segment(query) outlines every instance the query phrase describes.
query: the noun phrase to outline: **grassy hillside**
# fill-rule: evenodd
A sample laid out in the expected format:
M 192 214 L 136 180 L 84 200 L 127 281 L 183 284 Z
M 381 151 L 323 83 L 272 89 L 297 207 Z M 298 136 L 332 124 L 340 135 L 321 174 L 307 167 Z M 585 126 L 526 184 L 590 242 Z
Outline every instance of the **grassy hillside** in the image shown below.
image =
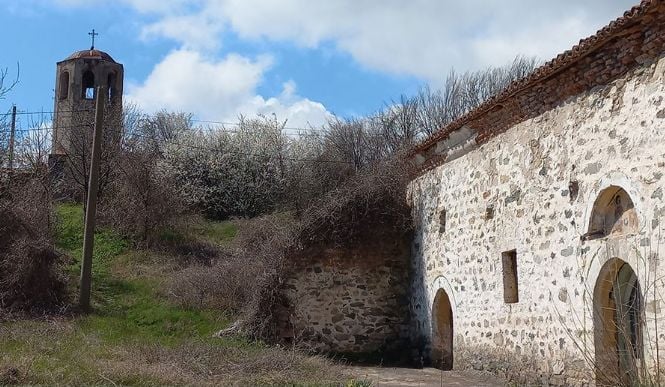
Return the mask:
M 178 258 L 165 253 L 135 250 L 122 238 L 108 229 L 96 232 L 93 262 L 93 313 L 88 315 L 66 314 L 61 317 L 22 319 L 0 324 L 0 383 L 107 385 L 127 384 L 150 385 L 179 384 L 213 385 L 226 384 L 339 384 L 341 375 L 338 367 L 323 358 L 305 356 L 295 351 L 270 347 L 241 338 L 214 338 L 213 333 L 227 326 L 229 322 L 221 311 L 181 308 L 169 303 L 163 292 L 163 283 L 178 272 Z M 82 241 L 83 214 L 80 206 L 62 205 L 58 207 L 59 224 L 56 239 L 59 250 L 72 257 L 68 269 L 73 304 L 76 300 Z M 236 233 L 233 223 L 218 223 L 199 220 L 191 224 L 189 237 L 201 238 L 213 244 L 227 244 Z M 164 238 L 176 240 L 184 236 L 173 234 Z

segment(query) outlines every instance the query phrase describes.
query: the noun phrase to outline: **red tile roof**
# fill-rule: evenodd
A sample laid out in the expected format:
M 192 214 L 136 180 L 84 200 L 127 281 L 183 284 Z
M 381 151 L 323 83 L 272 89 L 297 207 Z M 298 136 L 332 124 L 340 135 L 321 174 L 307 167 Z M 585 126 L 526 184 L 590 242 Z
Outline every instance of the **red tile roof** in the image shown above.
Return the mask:
M 69 57 L 64 60 L 70 60 L 82 58 L 99 59 L 108 61 L 116 63 L 110 55 L 105 52 L 95 49 L 89 50 L 83 50 L 72 53 Z
M 513 82 L 503 91 L 447 125 L 413 148 L 411 152 L 411 156 L 424 152 L 441 140 L 446 139 L 453 132 L 457 131 L 470 121 L 477 119 L 490 112 L 497 109 L 515 95 L 536 85 L 561 72 L 565 72 L 567 68 L 593 53 L 614 38 L 620 35 L 625 29 L 640 22 L 644 22 L 647 14 L 656 10 L 661 6 L 665 4 L 665 0 L 643 0 L 640 4 L 631 8 L 620 17 L 601 29 L 595 34 L 582 40 L 572 48 L 558 55 L 553 59 L 538 68 L 529 75 Z M 438 160 L 427 163 L 426 169 L 430 169 L 444 162 L 446 157 L 439 157 Z M 663 12 L 664 7 L 657 11 Z

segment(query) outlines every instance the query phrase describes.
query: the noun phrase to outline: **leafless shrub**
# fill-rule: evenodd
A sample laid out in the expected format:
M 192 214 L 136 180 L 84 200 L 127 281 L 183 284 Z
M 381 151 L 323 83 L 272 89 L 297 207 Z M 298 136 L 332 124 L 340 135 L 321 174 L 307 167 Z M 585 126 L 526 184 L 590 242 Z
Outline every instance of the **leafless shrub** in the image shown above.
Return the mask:
M 304 243 L 331 243 L 349 246 L 358 241 L 360 237 L 371 234 L 378 229 L 387 229 L 403 233 L 408 232 L 411 228 L 411 212 L 406 202 L 406 189 L 410 176 L 410 164 L 401 157 L 395 157 L 365 168 L 340 187 L 330 191 L 305 211 L 301 218 L 301 238 Z
M 53 228 L 54 219 L 51 203 L 51 194 L 46 165 L 47 142 L 42 131 L 32 131 L 19 138 L 16 149 L 16 169 L 12 170 L 4 184 L 0 188 L 0 257 L 0 307 L 7 309 L 42 309 L 52 307 L 63 303 L 65 295 L 65 281 L 62 275 L 61 258 L 54 250 L 50 238 Z
M 0 306 L 9 309 L 44 309 L 59 305 L 63 302 L 66 294 L 65 281 L 61 271 L 61 257 L 53 250 L 53 245 L 49 239 L 49 230 L 48 223 L 44 221 L 44 210 L 28 197 L 23 196 L 19 199 L 11 201 L 7 200 L 0 201 L 0 219 L 4 219 L 0 227 Z
M 166 228 L 174 225 L 174 220 L 183 212 L 183 207 L 176 192 L 175 183 L 160 170 L 160 160 L 158 155 L 148 151 L 138 150 L 123 152 L 122 156 L 118 157 L 116 167 L 118 171 L 117 176 L 109 186 L 107 194 L 100 208 L 100 218 L 102 222 L 112 227 L 125 236 L 136 242 L 137 245 L 148 247 L 153 245 L 157 240 L 160 233 Z
M 176 183 L 172 174 L 165 173 L 163 153 L 166 146 L 175 139 L 178 134 L 188 131 L 191 126 L 190 116 L 180 113 L 160 112 L 153 116 L 145 115 L 133 105 L 127 105 L 123 111 L 123 137 L 118 145 L 113 138 L 107 139 L 106 146 L 115 147 L 109 154 L 108 164 L 112 161 L 114 165 L 108 165 L 109 173 L 113 178 L 106 182 L 108 187 L 100 207 L 100 219 L 102 223 L 112 227 L 140 247 L 154 247 L 160 233 L 175 226 L 176 220 L 183 212 L 185 208 L 176 188 Z
M 167 284 L 166 293 L 174 301 L 182 306 L 221 309 L 233 314 L 244 313 L 251 309 L 248 305 L 258 302 L 257 289 L 281 272 L 281 265 L 284 254 L 293 244 L 293 237 L 297 224 L 292 218 L 285 214 L 281 214 L 240 221 L 239 232 L 233 244 L 227 248 L 219 248 L 218 258 L 209 265 L 199 264 L 184 269 Z

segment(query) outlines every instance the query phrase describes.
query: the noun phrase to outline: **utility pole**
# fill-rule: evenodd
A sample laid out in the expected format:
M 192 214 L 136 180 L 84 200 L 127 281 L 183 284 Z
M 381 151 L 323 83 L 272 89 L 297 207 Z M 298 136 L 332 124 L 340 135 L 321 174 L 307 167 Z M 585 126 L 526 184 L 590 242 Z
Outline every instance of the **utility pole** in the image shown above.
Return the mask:
M 104 111 L 106 91 L 104 87 L 100 86 L 96 88 L 96 104 L 95 119 L 92 148 L 88 190 L 88 195 L 86 201 L 83 253 L 81 268 L 79 305 L 82 310 L 89 311 L 90 307 L 92 271 L 92 256 L 94 244 L 94 235 L 99 175 L 100 163 L 101 145 L 104 117 Z
M 8 164 L 9 169 L 10 177 L 13 172 L 14 145 L 15 141 L 16 118 L 17 112 L 16 105 L 13 105 L 12 109 L 11 124 L 10 128 L 9 151 L 9 166 Z

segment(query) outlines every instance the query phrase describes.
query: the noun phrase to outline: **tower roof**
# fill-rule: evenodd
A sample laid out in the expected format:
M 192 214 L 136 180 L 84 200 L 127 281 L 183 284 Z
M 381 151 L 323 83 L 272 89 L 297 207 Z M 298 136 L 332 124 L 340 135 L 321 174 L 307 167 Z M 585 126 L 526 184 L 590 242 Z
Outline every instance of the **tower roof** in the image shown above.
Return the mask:
M 66 60 L 80 59 L 84 58 L 93 59 L 100 59 L 116 63 L 114 59 L 110 55 L 105 52 L 95 49 L 86 49 L 88 50 L 83 50 L 72 53 Z

